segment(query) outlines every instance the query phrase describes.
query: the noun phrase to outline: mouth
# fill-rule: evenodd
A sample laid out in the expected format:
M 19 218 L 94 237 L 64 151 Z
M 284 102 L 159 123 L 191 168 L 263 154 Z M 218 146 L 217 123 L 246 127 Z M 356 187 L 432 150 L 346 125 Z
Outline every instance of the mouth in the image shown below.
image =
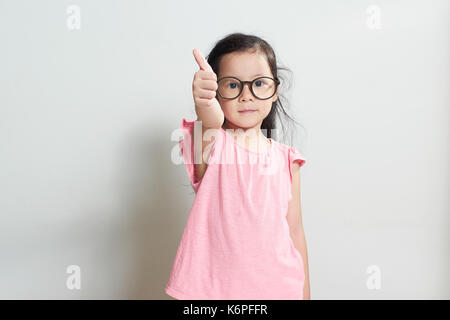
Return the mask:
M 249 114 L 255 112 L 256 112 L 256 110 L 252 110 L 248 109 L 250 110 L 245 110 L 239 111 L 239 113 L 244 114 Z

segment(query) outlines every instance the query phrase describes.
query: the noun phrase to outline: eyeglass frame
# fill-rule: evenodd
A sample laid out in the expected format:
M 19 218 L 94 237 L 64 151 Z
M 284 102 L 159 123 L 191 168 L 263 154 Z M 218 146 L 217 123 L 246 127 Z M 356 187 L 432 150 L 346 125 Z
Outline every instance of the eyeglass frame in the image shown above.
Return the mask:
M 254 97 L 260 100 L 266 100 L 271 98 L 276 94 L 278 86 L 279 86 L 281 82 L 278 78 L 272 78 L 267 76 L 263 76 L 253 79 L 255 80 L 249 81 L 245 81 L 241 80 L 236 77 L 232 76 L 228 76 L 220 78 L 215 82 L 219 83 L 222 79 L 228 78 L 232 78 L 235 79 L 240 82 L 241 85 L 239 94 L 237 94 L 237 96 L 233 98 L 226 98 L 221 95 L 218 89 L 216 91 L 219 96 L 224 99 L 231 100 L 238 98 L 241 94 L 244 88 L 245 84 L 249 83 L 250 84 L 249 88 Z M 275 81 L 275 88 L 274 92 L 270 97 L 262 99 L 256 96 L 254 92 L 253 91 L 253 83 L 257 80 L 263 78 L 268 78 Z

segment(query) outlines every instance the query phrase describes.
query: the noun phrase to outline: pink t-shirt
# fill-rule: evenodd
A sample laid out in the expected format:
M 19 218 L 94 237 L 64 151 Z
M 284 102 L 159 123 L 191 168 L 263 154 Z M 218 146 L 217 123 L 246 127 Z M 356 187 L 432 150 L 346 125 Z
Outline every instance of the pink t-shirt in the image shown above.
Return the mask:
M 305 277 L 302 257 L 294 246 L 286 219 L 288 203 L 291 199 L 291 185 L 292 181 L 291 168 L 294 161 L 298 161 L 301 167 L 307 160 L 293 148 L 272 139 L 270 149 L 259 153 L 249 150 L 234 140 L 230 133 L 221 128 L 217 131 L 211 146 L 211 152 L 207 169 L 201 180 L 197 179 L 194 169 L 194 141 L 193 137 L 194 123 L 183 118 L 181 125 L 184 139 L 179 141 L 179 145 L 191 184 L 196 194 L 174 261 L 169 280 L 164 291 L 175 299 L 204 300 L 282 300 L 303 299 L 303 290 Z

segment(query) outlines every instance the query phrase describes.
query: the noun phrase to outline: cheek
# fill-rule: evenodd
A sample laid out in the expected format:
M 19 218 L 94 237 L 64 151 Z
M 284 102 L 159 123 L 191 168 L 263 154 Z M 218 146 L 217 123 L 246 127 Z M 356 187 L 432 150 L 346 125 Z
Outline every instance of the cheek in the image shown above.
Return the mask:
M 234 105 L 233 101 L 226 100 L 219 98 L 218 100 L 221 107 L 224 112 L 224 113 L 228 113 L 233 111 L 234 109 Z
M 264 117 L 268 115 L 270 113 L 272 105 L 272 102 L 268 102 L 263 105 L 261 113 L 265 116 Z

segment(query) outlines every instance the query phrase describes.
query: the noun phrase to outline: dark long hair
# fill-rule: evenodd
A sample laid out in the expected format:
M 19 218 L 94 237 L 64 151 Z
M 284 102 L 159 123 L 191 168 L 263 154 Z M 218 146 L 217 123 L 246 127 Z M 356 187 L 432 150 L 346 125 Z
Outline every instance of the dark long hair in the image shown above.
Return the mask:
M 282 72 L 285 71 L 292 74 L 292 71 L 285 67 L 279 66 L 273 49 L 270 44 L 258 36 L 239 33 L 232 33 L 217 41 L 210 53 L 205 57 L 215 73 L 219 75 L 219 68 L 221 57 L 228 53 L 249 51 L 256 50 L 262 52 L 267 58 L 268 63 L 273 76 L 281 81 L 279 89 L 278 99 L 272 105 L 270 112 L 261 124 L 261 129 L 267 138 L 273 138 L 272 133 L 277 131 L 276 119 L 279 119 L 283 132 L 283 141 L 296 148 L 292 138 L 298 136 L 293 132 L 296 131 L 295 124 L 300 124 L 288 114 L 284 106 L 288 102 L 282 91 L 290 89 L 291 84 L 287 79 Z M 287 131 L 285 126 L 288 122 L 292 124 L 291 136 L 287 140 Z M 276 140 L 280 140 L 280 137 L 276 137 Z

